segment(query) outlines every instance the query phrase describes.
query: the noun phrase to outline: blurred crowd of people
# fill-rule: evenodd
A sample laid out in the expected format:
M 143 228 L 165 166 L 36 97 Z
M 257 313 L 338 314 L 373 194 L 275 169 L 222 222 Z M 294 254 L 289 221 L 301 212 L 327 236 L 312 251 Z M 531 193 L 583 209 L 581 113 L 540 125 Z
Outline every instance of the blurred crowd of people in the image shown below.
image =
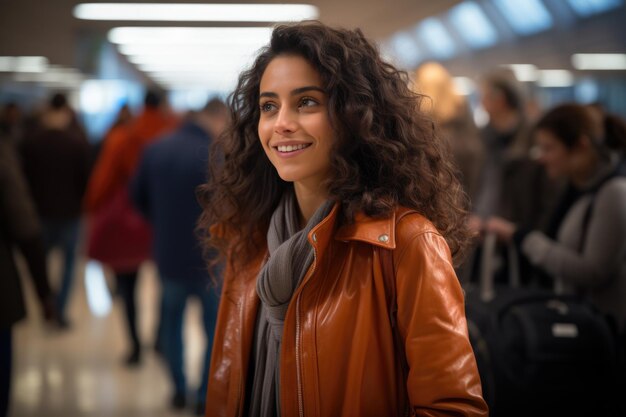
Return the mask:
M 186 408 L 188 388 L 184 371 L 183 319 L 187 298 L 197 297 L 202 304 L 204 328 L 208 342 L 205 356 L 203 381 L 192 401 L 197 414 L 204 414 L 204 399 L 219 292 L 212 284 L 194 230 L 201 211 L 194 190 L 207 180 L 209 144 L 223 132 L 229 117 L 225 103 L 213 98 L 204 108 L 180 118 L 165 110 L 162 95 L 149 91 L 139 114 L 133 115 L 126 105 L 104 138 L 95 145 L 89 142 L 76 114 L 63 94 L 55 94 L 40 115 L 26 118 L 14 102 L 4 105 L 0 122 L 0 312 L 0 373 L 1 379 L 0 416 L 6 415 L 11 371 L 11 326 L 26 315 L 13 250 L 18 248 L 27 262 L 46 320 L 61 330 L 71 330 L 74 318 L 68 314 L 78 254 L 100 261 L 115 273 L 115 292 L 123 302 L 129 349 L 123 360 L 126 366 L 140 366 L 143 346 L 137 328 L 136 292 L 140 265 L 149 258 L 156 262 L 161 283 L 160 322 L 153 342 L 164 359 L 172 379 L 172 407 Z M 521 255 L 522 285 L 587 294 L 599 309 L 612 316 L 616 327 L 623 335 L 626 324 L 626 179 L 624 175 L 624 153 L 626 149 L 626 126 L 623 120 L 594 105 L 564 104 L 538 115 L 529 114 L 525 89 L 510 70 L 497 69 L 481 78 L 480 103 L 490 119 L 485 126 L 477 127 L 470 104 L 455 89 L 452 76 L 438 63 L 422 64 L 414 73 L 414 90 L 423 96 L 423 110 L 430 113 L 441 141 L 447 141 L 468 197 L 469 226 L 476 234 L 476 246 L 458 270 L 461 281 L 476 281 L 481 238 L 490 233 L 496 235 L 504 247 L 514 243 Z M 45 257 L 55 248 L 63 253 L 63 268 L 57 288 L 52 288 Z M 501 251 L 500 281 L 506 282 L 507 251 Z
M 561 294 L 581 294 L 591 300 L 599 310 L 607 315 L 623 339 L 626 326 L 626 181 L 625 175 L 626 125 L 623 119 L 607 112 L 598 104 L 564 103 L 537 114 L 528 98 L 529 93 L 508 68 L 498 68 L 484 75 L 480 81 L 480 104 L 488 116 L 488 124 L 478 129 L 464 97 L 456 93 L 452 77 L 441 64 L 429 62 L 421 65 L 414 74 L 415 91 L 426 96 L 424 109 L 431 112 L 442 140 L 448 141 L 469 198 L 469 225 L 476 237 L 474 250 L 459 268 L 459 278 L 464 281 L 478 281 L 479 276 L 481 243 L 486 234 L 495 234 L 501 244 L 497 261 L 496 283 L 510 285 L 509 250 L 512 244 L 520 256 L 518 268 L 522 286 L 553 290 Z
M 196 199 L 195 189 L 207 180 L 209 147 L 212 140 L 221 134 L 228 118 L 226 104 L 214 98 L 203 108 L 180 117 L 169 111 L 160 92 L 147 91 L 142 110 L 135 116 L 126 104 L 119 109 L 118 117 L 102 140 L 94 144 L 90 143 L 82 126 L 64 94 L 53 94 L 43 111 L 25 121 L 19 107 L 14 102 L 4 105 L 0 126 L 0 214 L 0 264 L 1 284 L 0 351 L 1 355 L 0 416 L 6 416 L 10 393 L 12 353 L 11 327 L 26 315 L 25 304 L 13 252 L 16 248 L 23 255 L 36 288 L 46 322 L 60 331 L 71 331 L 74 318 L 69 315 L 73 284 L 80 272 L 76 271 L 77 255 L 102 262 L 114 275 L 113 291 L 122 300 L 129 349 L 122 362 L 125 366 L 136 367 L 142 364 L 142 346 L 153 343 L 163 359 L 172 381 L 172 407 L 181 409 L 187 406 L 187 385 L 184 370 L 183 321 L 185 307 L 190 297 L 198 297 L 202 306 L 204 327 L 207 343 L 203 368 L 208 368 L 219 295 L 209 276 L 201 249 L 195 238 L 195 224 L 202 210 Z M 152 258 L 157 265 L 161 284 L 160 319 L 153 341 L 141 342 L 138 331 L 137 284 L 140 266 Z M 63 266 L 60 277 L 51 277 L 45 260 L 53 249 L 62 252 Z M 205 371 L 192 402 L 196 414 L 203 415 L 207 379 Z

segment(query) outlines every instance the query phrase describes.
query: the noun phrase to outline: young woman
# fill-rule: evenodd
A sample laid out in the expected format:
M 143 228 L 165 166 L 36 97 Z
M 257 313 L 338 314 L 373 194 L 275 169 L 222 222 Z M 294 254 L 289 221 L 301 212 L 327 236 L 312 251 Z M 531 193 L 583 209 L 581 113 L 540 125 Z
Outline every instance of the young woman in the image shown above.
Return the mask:
M 499 218 L 490 219 L 486 226 L 487 230 L 495 233 L 503 240 L 515 240 L 531 263 L 547 272 L 554 280 L 558 292 L 586 292 L 599 309 L 612 316 L 623 332 L 626 328 L 626 228 L 626 181 L 623 170 L 622 152 L 626 149 L 626 139 L 624 122 L 613 116 L 606 116 L 591 108 L 575 104 L 564 104 L 553 109 L 541 118 L 536 127 L 536 140 L 541 153 L 541 161 L 550 177 L 566 179 L 568 186 L 546 232 L 518 230 L 515 225 Z
M 310 416 L 487 415 L 474 356 L 468 339 L 462 293 L 452 266 L 451 253 L 460 252 L 466 240 L 464 198 L 446 153 L 434 135 L 432 123 L 417 112 L 420 98 L 408 89 L 406 76 L 387 64 L 360 31 L 336 30 L 315 22 L 275 27 L 270 43 L 242 75 L 231 99 L 232 123 L 220 142 L 223 163 L 203 192 L 205 211 L 201 224 L 207 232 L 207 247 L 218 247 L 226 263 L 207 394 L 207 416 Z

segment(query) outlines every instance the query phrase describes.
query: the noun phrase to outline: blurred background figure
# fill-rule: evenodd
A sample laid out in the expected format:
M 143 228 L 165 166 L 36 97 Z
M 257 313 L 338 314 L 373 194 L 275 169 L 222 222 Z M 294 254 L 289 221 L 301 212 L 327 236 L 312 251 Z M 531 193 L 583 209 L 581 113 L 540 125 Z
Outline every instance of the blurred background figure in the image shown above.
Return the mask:
M 118 133 L 117 131 L 123 132 L 133 120 L 133 114 L 128 104 L 123 104 L 120 108 L 113 123 L 109 128 L 104 137 L 98 142 L 92 146 L 92 153 L 91 166 L 94 167 L 97 160 L 107 139 L 112 136 L 116 136 Z
M 18 249 L 25 259 L 30 275 L 33 279 L 45 319 L 50 321 L 56 318 L 55 301 L 49 285 L 46 267 L 45 253 L 39 220 L 25 180 L 21 172 L 18 159 L 12 144 L 0 137 L 0 189 L 0 417 L 7 417 L 11 387 L 13 353 L 12 326 L 26 316 L 25 304 L 17 266 L 13 254 L 13 249 Z
M 482 130 L 482 137 L 486 151 L 485 160 L 481 174 L 478 193 L 473 205 L 473 212 L 483 220 L 495 214 L 513 222 L 530 227 L 537 226 L 544 211 L 547 197 L 546 180 L 543 168 L 531 157 L 532 139 L 530 135 L 530 127 L 525 110 L 526 105 L 524 88 L 510 69 L 500 68 L 486 74 L 482 79 L 480 95 L 482 105 L 489 117 L 488 123 Z
M 626 148 L 626 135 L 612 136 L 609 140 L 607 134 L 622 130 L 625 122 L 615 117 L 609 117 L 584 106 L 576 104 L 565 104 L 552 109 L 539 120 L 536 127 L 536 138 L 540 152 L 540 160 L 551 178 L 567 180 L 567 187 L 552 215 L 546 232 L 532 231 L 499 218 L 493 218 L 488 221 L 486 227 L 488 231 L 495 232 L 504 241 L 515 240 L 532 264 L 546 271 L 551 278 L 558 293 L 586 293 L 598 309 L 611 316 L 622 333 L 626 325 L 626 229 L 626 179 L 621 156 Z
M 62 327 L 68 327 L 67 306 L 70 298 L 75 268 L 75 258 L 79 229 L 81 203 L 86 186 L 89 173 L 89 146 L 84 132 L 78 123 L 65 95 L 58 93 L 52 96 L 47 107 L 41 114 L 36 128 L 29 132 L 20 142 L 19 148 L 21 153 L 24 172 L 29 185 L 38 213 L 43 223 L 43 235 L 47 253 L 58 247 L 62 252 L 64 261 L 58 293 L 57 304 L 60 316 L 59 322 Z
M 486 224 L 486 230 L 496 234 L 502 241 L 515 243 L 519 250 L 533 265 L 546 273 L 557 293 L 580 295 L 587 299 L 613 323 L 619 340 L 618 347 L 620 363 L 618 392 L 623 392 L 626 387 L 626 176 L 623 157 L 626 146 L 626 123 L 618 117 L 605 114 L 592 107 L 575 104 L 564 104 L 552 109 L 538 121 L 535 131 L 541 161 L 551 178 L 565 180 L 567 185 L 560 197 L 545 231 L 526 229 L 501 218 L 492 218 Z
M 426 62 L 418 67 L 415 72 L 414 85 L 417 92 L 429 97 L 422 101 L 423 110 L 431 113 L 436 124 L 440 138 L 448 141 L 457 166 L 460 171 L 462 183 L 468 196 L 473 200 L 477 192 L 484 155 L 483 145 L 470 108 L 466 98 L 457 92 L 453 78 L 450 74 L 441 64 L 434 62 Z
M 481 81 L 480 97 L 482 105 L 489 118 L 486 126 L 482 129 L 481 134 L 485 149 L 485 154 L 476 195 L 472 203 L 472 215 L 469 226 L 479 235 L 484 232 L 484 222 L 495 215 L 525 228 L 541 227 L 545 221 L 546 213 L 553 202 L 555 185 L 546 176 L 543 168 L 532 155 L 532 139 L 530 133 L 531 126 L 526 114 L 526 95 L 523 87 L 509 68 L 498 68 L 484 75 Z M 533 274 L 530 266 L 522 259 L 520 266 L 523 283 L 527 285 L 533 284 L 546 285 L 540 275 Z M 507 281 L 508 262 L 506 248 L 501 248 L 497 263 L 496 280 L 502 282 Z M 471 279 L 476 279 L 480 250 L 467 261 L 471 263 L 467 267 Z
M 22 111 L 18 104 L 14 102 L 6 102 L 0 111 L 0 134 L 3 140 L 7 140 L 13 144 L 17 144 L 18 140 L 22 138 Z
M 145 96 L 144 109 L 132 123 L 112 130 L 105 140 L 105 144 L 97 161 L 90 179 L 84 204 L 87 212 L 91 214 L 87 252 L 87 256 L 100 261 L 112 268 L 116 277 L 116 291 L 124 303 L 130 349 L 124 363 L 130 366 L 139 365 L 141 357 L 141 346 L 137 329 L 136 304 L 136 290 L 139 266 L 150 257 L 152 233 L 149 227 L 131 205 L 128 188 L 142 152 L 148 144 L 174 126 L 174 118 L 162 109 L 162 97 L 158 92 L 148 91 Z
M 137 207 L 153 227 L 154 235 L 153 253 L 158 269 L 162 285 L 161 330 L 158 341 L 168 365 L 174 389 L 171 405 L 175 408 L 182 408 L 186 406 L 187 385 L 184 356 L 183 321 L 187 300 L 191 297 L 197 297 L 202 305 L 204 330 L 206 338 L 206 344 L 201 382 L 193 398 L 195 411 L 199 415 L 204 415 L 206 390 L 219 293 L 218 289 L 211 287 L 205 261 L 195 233 L 196 223 L 202 211 L 196 197 L 195 188 L 207 182 L 208 150 L 211 141 L 222 133 L 228 119 L 228 109 L 222 101 L 213 98 L 201 111 L 191 114 L 179 129 L 146 148 L 132 185 L 133 199 Z

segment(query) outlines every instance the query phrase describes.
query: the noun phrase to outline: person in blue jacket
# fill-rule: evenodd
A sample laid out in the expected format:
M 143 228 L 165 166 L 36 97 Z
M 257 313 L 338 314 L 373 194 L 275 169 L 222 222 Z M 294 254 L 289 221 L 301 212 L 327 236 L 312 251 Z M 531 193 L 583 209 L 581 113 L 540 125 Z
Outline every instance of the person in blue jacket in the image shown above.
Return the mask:
M 196 187 L 207 181 L 208 151 L 211 140 L 221 133 L 228 118 L 227 106 L 218 99 L 213 99 L 200 111 L 192 114 L 180 128 L 151 145 L 144 151 L 136 175 L 131 184 L 131 194 L 136 207 L 152 225 L 154 234 L 153 255 L 158 268 L 162 286 L 161 322 L 157 343 L 167 362 L 174 386 L 172 408 L 182 408 L 186 406 L 187 383 L 184 371 L 183 319 L 187 299 L 194 296 L 202 303 L 204 327 L 207 343 L 200 388 L 198 388 L 195 409 L 198 414 L 204 414 L 207 376 L 218 304 L 218 291 L 210 286 L 210 279 L 195 232 L 196 222 L 201 213 L 201 208 L 196 198 Z

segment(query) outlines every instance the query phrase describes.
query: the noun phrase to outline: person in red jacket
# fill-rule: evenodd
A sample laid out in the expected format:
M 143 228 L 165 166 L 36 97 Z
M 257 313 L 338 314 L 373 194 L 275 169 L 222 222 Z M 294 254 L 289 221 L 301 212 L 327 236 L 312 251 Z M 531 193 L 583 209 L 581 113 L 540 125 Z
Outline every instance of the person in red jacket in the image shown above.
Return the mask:
M 175 126 L 175 120 L 161 108 L 161 98 L 157 93 L 149 91 L 144 100 L 145 108 L 133 122 L 111 130 L 95 166 L 88 184 L 84 204 L 86 211 L 92 215 L 89 233 L 87 255 L 108 265 L 115 272 L 118 292 L 124 302 L 127 324 L 132 348 L 125 362 L 129 365 L 137 365 L 140 361 L 140 345 L 136 321 L 136 303 L 135 298 L 138 270 L 142 262 L 150 257 L 151 247 L 151 229 L 131 205 L 128 188 L 137 166 L 142 152 L 146 146 Z
M 206 416 L 459 416 L 487 416 L 487 410 L 465 319 L 463 294 L 452 265 L 452 254 L 459 254 L 468 237 L 463 191 L 442 141 L 435 137 L 431 119 L 418 110 L 421 97 L 409 90 L 407 76 L 382 60 L 375 46 L 358 30 L 336 30 L 315 21 L 275 27 L 269 46 L 263 49 L 249 70 L 243 72 L 231 100 L 232 122 L 217 143 L 215 171 L 202 195 L 205 211 L 201 223 L 208 248 L 218 248 L 226 264 L 209 374 Z

